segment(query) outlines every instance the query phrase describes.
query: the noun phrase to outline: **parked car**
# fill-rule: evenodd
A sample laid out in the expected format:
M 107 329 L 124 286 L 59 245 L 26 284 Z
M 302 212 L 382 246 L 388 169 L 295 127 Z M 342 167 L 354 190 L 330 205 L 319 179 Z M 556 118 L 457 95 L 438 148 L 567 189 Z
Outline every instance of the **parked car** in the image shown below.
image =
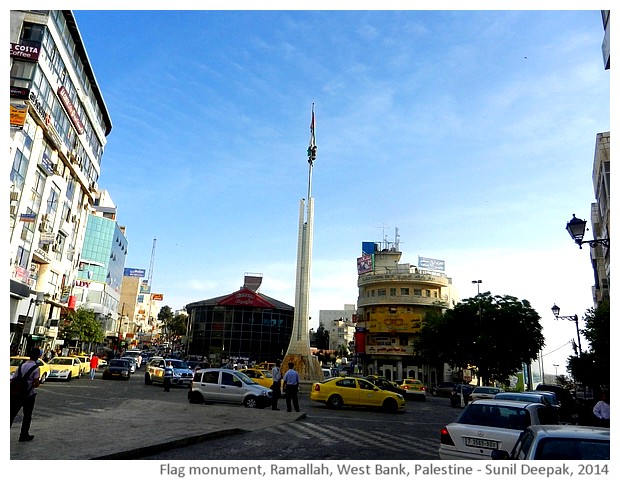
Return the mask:
M 188 401 L 193 404 L 212 403 L 229 403 L 243 405 L 248 408 L 264 408 L 272 404 L 272 391 L 268 388 L 258 384 L 242 372 L 223 368 L 211 368 L 195 371 L 188 394 Z
M 350 377 L 335 377 L 324 381 L 315 383 L 311 386 L 310 399 L 327 405 L 328 407 L 337 409 L 346 406 L 378 407 L 395 414 L 400 410 L 404 410 L 406 405 L 404 397 L 400 394 L 381 389 L 367 380 L 362 378 Z
M 332 370 L 329 368 L 322 368 L 324 379 L 327 379 L 333 377 Z
M 50 370 L 48 375 L 48 379 L 60 379 L 69 381 L 73 378 L 80 378 L 82 374 L 81 361 L 76 357 L 72 357 L 58 356 L 51 359 L 48 363 Z
M 172 385 L 181 386 L 190 386 L 194 375 L 194 371 L 190 369 L 184 361 L 170 358 L 165 359 L 161 357 L 153 357 L 146 367 L 145 378 L 145 384 L 148 385 L 155 383 L 163 384 L 164 369 L 165 365 L 168 361 L 171 361 L 173 369 L 173 376 L 171 382 Z
M 40 383 L 44 383 L 49 375 L 50 369 L 49 365 L 44 361 L 39 358 L 36 362 L 39 367 L 40 373 Z M 15 371 L 21 364 L 30 358 L 26 356 L 11 356 L 10 359 L 10 375 L 12 376 Z
M 486 399 L 490 399 L 494 398 L 496 394 L 497 394 L 503 391 L 499 388 L 483 386 L 478 386 L 473 389 L 470 396 L 472 400 Z
M 563 423 L 570 423 L 572 424 L 577 423 L 578 415 L 576 401 L 569 390 L 558 385 L 542 384 L 538 384 L 535 389 L 537 391 L 546 391 L 555 393 L 557 399 L 560 403 L 560 421 Z
M 441 428 L 439 455 L 441 460 L 456 460 L 460 459 L 473 460 L 490 460 L 492 450 L 504 450 L 511 451 L 523 430 L 531 425 L 548 425 L 557 424 L 557 416 L 550 408 L 540 403 L 530 403 L 507 400 L 488 399 L 474 401 L 467 405 L 457 420 Z
M 243 369 L 238 371 L 243 373 L 260 385 L 265 387 L 270 388 L 273 383 L 273 378 L 270 371 L 261 369 L 255 369 Z
M 527 402 L 536 402 L 541 403 L 553 409 L 557 416 L 559 422 L 559 403 L 553 404 L 548 396 L 544 394 L 551 392 L 538 392 L 534 391 L 532 392 L 504 392 L 498 393 L 495 397 L 495 399 L 502 400 L 511 400 Z
M 395 383 L 391 381 L 384 377 L 371 375 L 363 378 L 376 386 L 384 390 L 390 391 L 401 395 L 405 398 L 406 391 Z
M 419 400 L 426 401 L 426 388 L 420 380 L 408 378 L 404 379 L 400 385 L 400 388 L 404 390 L 406 398 L 411 398 Z
M 432 392 L 433 396 L 444 397 L 450 397 L 453 390 L 457 384 L 454 382 L 443 382 L 433 388 Z
M 104 380 L 117 378 L 129 381 L 132 372 L 131 369 L 131 362 L 124 358 L 110 360 L 103 371 L 102 378 Z
M 121 359 L 126 360 L 128 361 L 130 365 L 131 373 L 135 373 L 138 367 L 137 364 L 137 358 L 133 356 L 122 356 Z
M 451 391 L 449 396 L 450 398 L 450 403 L 452 407 L 458 407 L 467 405 L 472 400 L 471 395 L 472 392 L 475 387 L 474 385 L 464 384 L 456 384 Z
M 511 453 L 506 450 L 493 450 L 491 455 L 494 460 L 504 460 L 508 459 L 521 460 L 585 460 L 589 461 L 610 460 L 610 429 L 601 427 L 578 426 L 572 425 L 535 425 L 527 428 L 521 435 Z

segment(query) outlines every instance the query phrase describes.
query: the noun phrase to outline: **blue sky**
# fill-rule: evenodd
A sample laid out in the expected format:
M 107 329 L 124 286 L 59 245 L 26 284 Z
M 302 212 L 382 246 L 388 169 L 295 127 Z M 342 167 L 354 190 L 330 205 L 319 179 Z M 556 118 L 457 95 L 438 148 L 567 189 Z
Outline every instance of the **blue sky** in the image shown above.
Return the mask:
M 596 133 L 610 130 L 610 72 L 604 70 L 601 49 L 603 31 L 600 10 L 582 11 L 75 11 L 75 16 L 114 125 L 103 158 L 99 188 L 107 189 L 118 207 L 118 222 L 127 227 L 129 251 L 126 267 L 149 269 L 153 239 L 157 238 L 152 287 L 172 309 L 240 289 L 246 272 L 263 274 L 262 292 L 294 306 L 295 272 L 299 200 L 307 195 L 307 153 L 311 107 L 315 104 L 318 154 L 313 173 L 315 222 L 310 312 L 316 329 L 319 310 L 340 309 L 357 301 L 356 258 L 361 255 L 361 241 L 394 241 L 395 228 L 399 228 L 402 262 L 415 264 L 419 255 L 443 260 L 463 299 L 477 294 L 472 279 L 482 279 L 481 290 L 529 300 L 541 316 L 547 341 L 544 353 L 545 372 L 563 371 L 576 325 L 553 320 L 550 308 L 556 302 L 564 315 L 582 314 L 592 306 L 589 253 L 573 244 L 564 228 L 573 213 L 589 221 L 593 201 L 592 166 Z

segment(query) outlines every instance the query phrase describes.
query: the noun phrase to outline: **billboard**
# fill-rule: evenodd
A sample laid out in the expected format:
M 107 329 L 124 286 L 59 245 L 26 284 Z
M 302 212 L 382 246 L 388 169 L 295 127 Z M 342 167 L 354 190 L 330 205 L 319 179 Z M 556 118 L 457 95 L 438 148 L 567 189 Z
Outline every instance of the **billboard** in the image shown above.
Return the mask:
M 418 256 L 418 267 L 424 269 L 445 272 L 445 260 L 440 260 L 424 257 Z
M 358 275 L 360 275 L 364 273 L 367 273 L 372 271 L 372 260 L 373 256 L 371 255 L 363 254 L 362 257 L 358 257 L 357 260 L 357 265 Z
M 124 276 L 135 277 L 145 277 L 145 273 L 146 273 L 144 269 L 126 268 L 124 268 L 124 272 L 123 274 Z

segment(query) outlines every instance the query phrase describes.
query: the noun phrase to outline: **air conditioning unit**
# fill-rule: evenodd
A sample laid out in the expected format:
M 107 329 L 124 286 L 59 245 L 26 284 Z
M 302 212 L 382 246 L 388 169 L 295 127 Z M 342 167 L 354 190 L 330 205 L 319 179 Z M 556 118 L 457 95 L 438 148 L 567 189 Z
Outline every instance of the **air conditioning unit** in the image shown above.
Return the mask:
M 37 335 L 45 335 L 46 331 L 46 327 L 44 326 L 38 326 L 36 327 L 35 328 L 35 332 L 33 332 Z

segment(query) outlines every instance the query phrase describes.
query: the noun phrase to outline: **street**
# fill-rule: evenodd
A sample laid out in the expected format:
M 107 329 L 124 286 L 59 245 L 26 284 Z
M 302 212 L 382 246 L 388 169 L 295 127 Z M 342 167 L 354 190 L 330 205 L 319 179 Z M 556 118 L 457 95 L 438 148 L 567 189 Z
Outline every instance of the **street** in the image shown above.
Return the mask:
M 391 414 L 376 410 L 343 408 L 339 410 L 331 410 L 321 404 L 310 401 L 306 390 L 300 394 L 300 406 L 306 417 L 300 420 L 263 429 L 208 440 L 201 443 L 175 448 L 140 458 L 145 459 L 193 460 L 230 458 L 248 460 L 271 459 L 295 460 L 314 459 L 381 459 L 436 460 L 439 443 L 439 429 L 457 417 L 461 410 L 450 408 L 448 399 L 429 396 L 426 402 L 408 400 L 405 413 Z M 162 429 L 165 429 L 165 417 L 175 414 L 175 405 L 187 406 L 187 388 L 174 388 L 167 394 L 161 386 L 144 384 L 142 368 L 128 381 L 103 381 L 99 370 L 94 381 L 85 377 L 67 382 L 47 382 L 39 388 L 32 424 L 37 425 L 37 418 L 52 415 L 66 416 L 67 420 L 102 411 L 111 411 L 127 400 L 163 401 L 167 405 L 161 413 L 153 412 L 162 418 Z M 208 419 L 210 405 L 195 406 L 205 411 L 204 419 Z M 284 400 L 280 400 L 279 407 L 284 410 Z M 141 435 L 138 427 L 136 434 Z

